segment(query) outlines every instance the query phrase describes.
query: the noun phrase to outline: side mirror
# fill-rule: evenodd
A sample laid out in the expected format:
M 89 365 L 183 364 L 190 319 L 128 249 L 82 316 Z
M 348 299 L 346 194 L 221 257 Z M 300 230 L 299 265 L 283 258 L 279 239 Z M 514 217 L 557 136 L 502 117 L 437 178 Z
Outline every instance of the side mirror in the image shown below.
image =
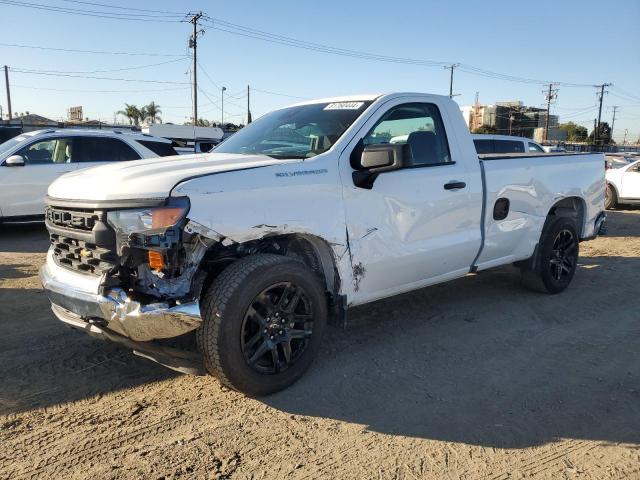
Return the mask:
M 18 167 L 25 166 L 25 162 L 23 157 L 20 155 L 11 155 L 5 160 L 4 165 L 8 167 Z
M 371 189 L 375 180 L 380 173 L 399 169 L 404 166 L 404 158 L 405 144 L 376 144 L 365 146 L 361 151 L 359 161 L 356 166 L 357 170 L 353 172 L 352 176 L 355 185 L 361 188 Z

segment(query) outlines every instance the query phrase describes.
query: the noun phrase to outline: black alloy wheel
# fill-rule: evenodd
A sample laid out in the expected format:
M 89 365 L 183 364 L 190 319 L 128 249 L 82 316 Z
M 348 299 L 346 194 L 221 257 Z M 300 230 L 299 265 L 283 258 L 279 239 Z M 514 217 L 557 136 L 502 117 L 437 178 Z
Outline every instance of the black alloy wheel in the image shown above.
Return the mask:
M 559 283 L 563 282 L 574 270 L 577 261 L 576 248 L 577 243 L 572 232 L 568 229 L 562 229 L 555 237 L 549 261 L 549 267 L 551 271 L 551 275 L 554 280 Z
M 308 296 L 303 287 L 292 282 L 282 282 L 270 286 L 258 294 L 253 301 L 244 316 L 241 333 L 241 348 L 247 363 L 252 369 L 261 374 L 274 374 L 288 369 L 301 357 L 308 345 L 313 332 L 313 309 Z

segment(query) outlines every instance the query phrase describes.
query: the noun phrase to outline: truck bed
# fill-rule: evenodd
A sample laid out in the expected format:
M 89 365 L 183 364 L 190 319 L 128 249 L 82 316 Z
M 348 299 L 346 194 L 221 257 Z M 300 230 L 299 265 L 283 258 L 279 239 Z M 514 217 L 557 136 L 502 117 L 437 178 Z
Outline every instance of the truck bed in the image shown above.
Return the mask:
M 482 221 L 483 245 L 474 265 L 479 270 L 527 258 L 533 253 L 548 214 L 549 206 L 564 198 L 568 202 L 577 202 L 582 217 L 578 222 L 580 238 L 588 238 L 595 234 L 595 222 L 603 209 L 605 186 L 603 182 L 604 159 L 601 153 L 565 153 L 559 154 L 537 153 L 497 154 L 478 155 L 481 169 L 483 186 L 483 208 Z M 506 198 L 509 202 L 509 220 L 496 220 L 494 213 L 494 207 L 497 201 Z

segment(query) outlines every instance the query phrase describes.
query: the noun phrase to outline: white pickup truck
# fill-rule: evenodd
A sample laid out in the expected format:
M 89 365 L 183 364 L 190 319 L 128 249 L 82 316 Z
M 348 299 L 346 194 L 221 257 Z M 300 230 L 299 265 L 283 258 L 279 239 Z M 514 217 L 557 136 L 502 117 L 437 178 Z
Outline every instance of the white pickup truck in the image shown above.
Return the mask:
M 52 243 L 40 275 L 56 316 L 71 326 L 130 347 L 134 352 L 177 370 L 197 374 L 210 372 L 226 385 L 250 395 L 265 395 L 290 385 L 303 374 L 318 351 L 328 317 L 344 321 L 347 308 L 512 262 L 521 270 L 525 285 L 553 294 L 566 289 L 576 270 L 579 242 L 596 236 L 604 219 L 605 180 L 602 154 L 526 154 L 479 156 L 457 105 L 447 97 L 412 93 L 344 97 L 306 102 L 271 112 L 244 128 L 209 154 L 110 165 L 64 175 L 49 187 L 46 222 Z

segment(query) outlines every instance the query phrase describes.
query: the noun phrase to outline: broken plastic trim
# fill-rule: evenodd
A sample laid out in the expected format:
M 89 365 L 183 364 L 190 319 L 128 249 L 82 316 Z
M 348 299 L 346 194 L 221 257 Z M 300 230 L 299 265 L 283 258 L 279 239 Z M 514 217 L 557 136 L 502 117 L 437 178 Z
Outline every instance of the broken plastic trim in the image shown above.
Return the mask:
M 148 341 L 153 339 L 172 338 L 196 329 L 202 324 L 198 301 L 193 301 L 172 306 L 164 302 L 153 303 L 144 305 L 139 302 L 130 299 L 122 289 L 112 289 L 106 297 L 99 303 L 102 313 L 101 318 L 107 321 L 107 326 L 112 330 L 136 341 Z

